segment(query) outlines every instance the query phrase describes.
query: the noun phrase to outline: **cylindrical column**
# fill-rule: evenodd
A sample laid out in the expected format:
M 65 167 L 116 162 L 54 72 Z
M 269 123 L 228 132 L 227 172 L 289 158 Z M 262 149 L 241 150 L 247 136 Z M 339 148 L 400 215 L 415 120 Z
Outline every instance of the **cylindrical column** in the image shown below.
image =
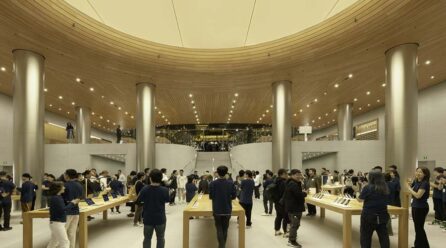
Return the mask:
M 411 177 L 414 173 L 417 163 L 418 119 L 418 97 L 417 74 L 417 52 L 418 44 L 403 44 L 392 48 L 386 51 L 386 90 L 385 95 L 386 103 L 385 107 L 386 115 L 386 167 L 393 164 L 397 165 L 402 185 L 406 182 L 407 178 Z M 402 186 L 402 202 L 408 206 L 407 199 L 403 196 L 406 191 Z
M 155 101 L 155 85 L 150 83 L 138 83 L 136 89 L 137 87 L 137 100 L 136 123 L 136 136 L 137 158 L 137 167 L 138 171 L 142 171 L 146 168 L 155 168 L 155 117 L 154 113 Z
M 272 125 L 273 132 L 272 135 L 272 171 L 277 172 L 279 168 L 291 169 L 291 81 L 278 81 L 272 84 L 273 92 L 273 102 Z
M 76 114 L 76 139 L 78 144 L 88 144 L 90 143 L 91 131 L 91 108 L 78 106 L 75 108 Z
M 16 184 L 20 186 L 21 177 L 23 173 L 29 173 L 34 178 L 34 182 L 39 185 L 36 202 L 38 208 L 40 205 L 41 189 L 40 184 L 43 177 L 44 167 L 44 70 L 44 64 L 45 58 L 41 55 L 31 51 L 18 49 L 13 51 L 13 119 L 14 123 L 13 128 L 13 160 L 14 179 Z
M 353 123 L 352 110 L 352 106 L 351 102 L 346 104 L 342 104 L 338 105 L 338 126 L 337 124 L 338 130 L 338 140 L 342 141 L 351 140 L 352 140 L 353 136 Z

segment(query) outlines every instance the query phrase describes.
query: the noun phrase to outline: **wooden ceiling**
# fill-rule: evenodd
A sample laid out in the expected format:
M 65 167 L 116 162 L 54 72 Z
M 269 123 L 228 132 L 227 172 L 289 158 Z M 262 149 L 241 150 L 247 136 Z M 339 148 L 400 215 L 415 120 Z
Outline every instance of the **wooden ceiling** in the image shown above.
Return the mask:
M 43 54 L 46 58 L 45 67 L 46 109 L 74 120 L 74 108 L 71 104 L 89 106 L 95 114 L 92 119 L 96 128 L 114 129 L 113 123 L 120 124 L 125 128 L 135 128 L 136 92 L 135 84 L 139 82 L 153 82 L 157 87 L 156 106 L 161 113 L 157 119 L 157 125 L 197 123 L 192 107 L 191 100 L 195 102 L 200 123 L 227 123 L 232 101 L 237 99 L 230 123 L 271 123 L 271 82 L 287 79 L 292 81 L 293 112 L 293 125 L 297 126 L 309 123 L 317 129 L 333 125 L 336 118 L 335 108 L 339 104 L 359 99 L 354 105 L 354 116 L 384 105 L 384 51 L 396 45 L 409 42 L 419 42 L 419 89 L 425 88 L 443 81 L 446 77 L 446 31 L 446 1 L 434 0 L 412 1 L 389 0 L 373 1 L 359 1 L 340 13 L 315 26 L 293 35 L 277 40 L 252 46 L 227 49 L 188 49 L 159 44 L 127 35 L 104 25 L 78 11 L 63 1 L 0 0 L 0 65 L 6 68 L 5 72 L 0 71 L 0 91 L 12 96 L 12 50 L 18 48 L 29 49 Z M 430 59 L 431 65 L 423 64 Z

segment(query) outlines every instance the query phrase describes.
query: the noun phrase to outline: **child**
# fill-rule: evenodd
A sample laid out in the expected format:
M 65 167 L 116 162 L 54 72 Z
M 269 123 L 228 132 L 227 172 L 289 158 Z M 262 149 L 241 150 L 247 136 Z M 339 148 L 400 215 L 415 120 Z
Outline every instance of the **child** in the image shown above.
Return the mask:
M 21 189 L 21 194 L 20 198 L 22 211 L 22 219 L 23 217 L 23 213 L 30 211 L 31 211 L 34 194 L 35 185 L 31 182 L 31 178 L 32 178 L 29 173 L 24 173 L 22 176 L 22 181 L 23 181 Z
M 78 204 L 80 199 L 74 199 L 66 205 L 61 195 L 65 190 L 63 182 L 58 182 L 56 181 L 51 184 L 48 191 L 49 199 L 50 225 L 51 239 L 47 247 L 48 248 L 58 247 L 63 248 L 69 248 L 70 244 L 67 233 L 65 229 L 65 225 L 67 217 L 66 213 L 66 209 L 73 206 Z
M 121 181 L 117 180 L 119 176 L 118 175 L 114 175 L 112 178 L 112 180 L 109 185 L 110 189 L 111 187 L 111 192 L 116 194 L 119 195 L 123 195 L 124 187 L 123 183 Z M 116 206 L 116 211 L 117 213 L 121 213 L 120 210 L 120 206 Z M 111 208 L 111 211 L 114 212 L 114 208 Z

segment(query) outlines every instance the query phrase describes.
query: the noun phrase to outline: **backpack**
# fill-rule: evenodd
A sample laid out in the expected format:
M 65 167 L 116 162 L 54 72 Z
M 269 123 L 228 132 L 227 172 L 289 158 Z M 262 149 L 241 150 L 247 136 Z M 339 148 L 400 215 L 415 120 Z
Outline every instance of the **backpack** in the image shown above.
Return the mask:
M 276 179 L 269 185 L 268 185 L 266 189 L 267 193 L 267 194 L 272 201 L 273 199 L 273 202 L 278 202 L 280 200 L 281 196 L 279 194 L 279 188 L 277 184 L 277 179 Z

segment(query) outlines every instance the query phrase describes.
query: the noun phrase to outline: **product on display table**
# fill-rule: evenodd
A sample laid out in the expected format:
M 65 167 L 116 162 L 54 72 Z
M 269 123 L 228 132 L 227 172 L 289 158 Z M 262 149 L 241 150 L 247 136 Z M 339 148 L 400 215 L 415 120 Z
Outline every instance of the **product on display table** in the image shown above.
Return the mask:
M 103 213 L 103 219 L 106 220 L 108 216 L 108 209 L 124 204 L 129 201 L 130 201 L 128 196 L 122 196 L 104 201 L 104 197 L 100 196 L 92 199 L 88 198 L 80 202 L 79 205 L 80 212 L 79 217 L 79 234 L 78 239 L 80 248 L 88 248 L 88 224 L 87 217 L 101 212 Z M 33 248 L 33 218 L 49 218 L 49 211 L 48 207 L 43 209 L 39 209 L 23 213 L 23 248 Z
M 362 211 L 363 204 L 354 199 L 347 195 L 340 195 L 338 196 L 329 194 L 325 194 L 321 197 L 317 194 L 309 194 L 306 198 L 306 203 L 321 207 L 320 208 L 320 217 L 325 219 L 325 210 L 327 209 L 332 211 L 343 215 L 343 248 L 352 248 L 352 215 L 360 215 Z M 399 215 L 398 222 L 399 222 L 398 241 L 398 248 L 404 248 L 408 247 L 408 233 L 403 231 L 404 227 L 408 225 L 408 210 L 404 208 L 398 207 L 388 206 L 388 210 L 389 214 Z

